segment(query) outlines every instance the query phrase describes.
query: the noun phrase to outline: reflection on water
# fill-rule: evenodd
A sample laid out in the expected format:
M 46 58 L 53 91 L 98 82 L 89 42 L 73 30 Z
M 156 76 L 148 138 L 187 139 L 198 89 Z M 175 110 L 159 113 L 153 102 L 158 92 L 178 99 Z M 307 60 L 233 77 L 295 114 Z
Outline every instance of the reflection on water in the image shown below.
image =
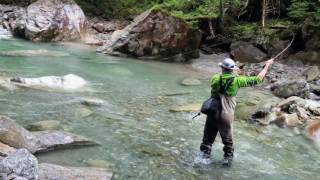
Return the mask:
M 56 57 L 16 57 L 0 56 L 1 75 L 30 77 L 59 76 L 72 73 L 81 77 L 88 81 L 92 90 L 71 92 L 34 90 L 30 89 L 0 90 L 0 111 L 2 115 L 7 115 L 25 125 L 41 120 L 61 120 L 63 129 L 94 139 L 102 146 L 59 151 L 38 156 L 41 162 L 47 162 L 77 166 L 85 166 L 88 159 L 96 159 L 108 161 L 113 164 L 115 174 L 114 179 L 291 179 L 316 179 L 320 164 L 319 152 L 314 145 L 301 135 L 294 135 L 290 130 L 280 129 L 276 127 L 260 127 L 240 121 L 235 123 L 235 141 L 236 145 L 235 160 L 231 168 L 223 168 L 220 163 L 223 157 L 221 139 L 215 144 L 211 159 L 206 160 L 201 158 L 198 149 L 202 134 L 205 117 L 201 116 L 193 121 L 191 113 L 173 113 L 168 110 L 173 106 L 200 103 L 207 97 L 210 91 L 208 84 L 204 81 L 201 86 L 187 87 L 178 85 L 184 78 L 197 76 L 197 74 L 180 65 L 152 62 L 145 62 L 94 54 L 94 50 L 68 44 L 35 44 L 18 40 L 1 40 L 0 45 L 0 51 L 45 49 L 68 54 L 70 56 Z M 80 103 L 80 99 L 89 98 L 102 99 L 105 103 L 100 106 L 88 107 Z M 241 91 L 239 100 L 245 99 L 246 93 Z M 166 94 L 177 94 L 181 95 L 164 96 Z

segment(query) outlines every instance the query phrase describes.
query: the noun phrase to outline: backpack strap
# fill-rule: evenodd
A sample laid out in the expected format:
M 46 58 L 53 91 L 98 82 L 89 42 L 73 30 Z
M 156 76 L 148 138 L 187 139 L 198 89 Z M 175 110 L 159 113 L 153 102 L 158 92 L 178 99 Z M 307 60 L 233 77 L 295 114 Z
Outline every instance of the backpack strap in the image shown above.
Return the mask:
M 220 77 L 220 88 L 219 92 L 222 94 L 225 94 L 230 87 L 233 82 L 235 78 L 234 76 L 231 77 L 227 79 L 226 83 L 223 85 L 222 76 L 221 74 Z

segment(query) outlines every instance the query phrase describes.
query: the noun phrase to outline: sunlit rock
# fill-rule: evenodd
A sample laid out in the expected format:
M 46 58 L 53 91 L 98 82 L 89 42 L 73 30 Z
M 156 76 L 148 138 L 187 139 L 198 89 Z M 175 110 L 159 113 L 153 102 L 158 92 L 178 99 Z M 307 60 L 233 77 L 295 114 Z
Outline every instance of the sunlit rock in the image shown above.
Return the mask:
M 181 83 L 182 85 L 187 86 L 194 86 L 201 85 L 201 81 L 197 79 L 193 78 L 188 78 L 184 79 Z
M 25 78 L 21 77 L 13 78 L 10 80 L 16 85 L 24 87 L 39 88 L 49 88 L 54 89 L 71 90 L 75 90 L 85 86 L 87 83 L 84 79 L 76 75 L 72 74 L 67 74 L 69 75 L 61 76 L 48 76 L 36 78 Z

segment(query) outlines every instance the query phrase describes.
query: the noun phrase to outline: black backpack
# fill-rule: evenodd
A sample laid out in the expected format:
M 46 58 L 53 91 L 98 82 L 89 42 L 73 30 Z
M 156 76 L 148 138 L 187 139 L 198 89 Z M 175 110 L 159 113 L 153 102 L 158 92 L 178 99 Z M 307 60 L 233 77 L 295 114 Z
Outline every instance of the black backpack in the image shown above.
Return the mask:
M 215 114 L 220 108 L 221 110 L 221 103 L 220 98 L 217 94 L 217 96 L 211 97 L 205 101 L 202 105 L 201 109 L 201 113 L 208 115 L 213 114 Z M 219 93 L 224 94 L 225 94 L 233 82 L 235 77 L 231 77 L 228 79 L 227 80 L 225 84 L 223 86 L 222 76 L 221 74 L 220 79 L 220 86 Z

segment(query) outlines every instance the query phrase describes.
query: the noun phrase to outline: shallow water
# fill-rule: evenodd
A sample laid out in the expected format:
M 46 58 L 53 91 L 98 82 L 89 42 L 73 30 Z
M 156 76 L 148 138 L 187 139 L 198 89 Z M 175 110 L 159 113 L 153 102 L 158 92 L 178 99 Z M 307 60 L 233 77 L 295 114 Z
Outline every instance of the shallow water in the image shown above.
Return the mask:
M 168 109 L 175 105 L 183 105 L 191 103 L 201 103 L 208 95 L 210 91 L 207 81 L 203 81 L 203 85 L 194 87 L 186 87 L 179 84 L 185 77 L 198 77 L 197 73 L 182 65 L 154 62 L 145 62 L 131 59 L 119 58 L 96 54 L 91 48 L 73 44 L 35 44 L 17 39 L 1 40 L 0 41 L 0 51 L 23 50 L 35 50 L 44 49 L 49 51 L 60 52 L 68 55 L 55 57 L 24 57 L 0 56 L 0 73 L 4 76 L 13 76 L 34 77 L 54 75 L 60 76 L 72 73 L 78 75 L 89 82 L 89 87 L 76 91 L 47 91 L 31 89 L 0 90 L 0 114 L 9 116 L 21 124 L 25 125 L 41 120 L 58 120 L 62 122 L 64 129 L 87 137 L 99 142 L 100 146 L 59 151 L 38 155 L 40 161 L 65 165 L 80 166 L 86 166 L 87 159 L 100 159 L 110 162 L 114 168 L 114 179 L 283 179 L 317 179 L 320 163 L 319 150 L 308 140 L 301 135 L 295 135 L 291 130 L 281 129 L 273 126 L 263 127 L 249 124 L 243 121 L 237 121 L 235 125 L 235 139 L 236 147 L 234 165 L 230 168 L 221 167 L 222 151 L 221 141 L 219 137 L 209 162 L 200 158 L 198 148 L 201 139 L 204 122 L 204 116 L 191 121 L 192 113 L 172 113 Z M 94 113 L 88 117 L 79 117 L 77 111 L 81 108 L 88 108 L 80 104 L 80 99 L 85 97 L 98 98 L 108 102 L 100 107 L 89 107 Z M 240 92 L 240 100 L 246 99 L 247 92 L 250 88 Z M 164 96 L 166 94 L 188 92 L 189 94 L 178 96 Z

